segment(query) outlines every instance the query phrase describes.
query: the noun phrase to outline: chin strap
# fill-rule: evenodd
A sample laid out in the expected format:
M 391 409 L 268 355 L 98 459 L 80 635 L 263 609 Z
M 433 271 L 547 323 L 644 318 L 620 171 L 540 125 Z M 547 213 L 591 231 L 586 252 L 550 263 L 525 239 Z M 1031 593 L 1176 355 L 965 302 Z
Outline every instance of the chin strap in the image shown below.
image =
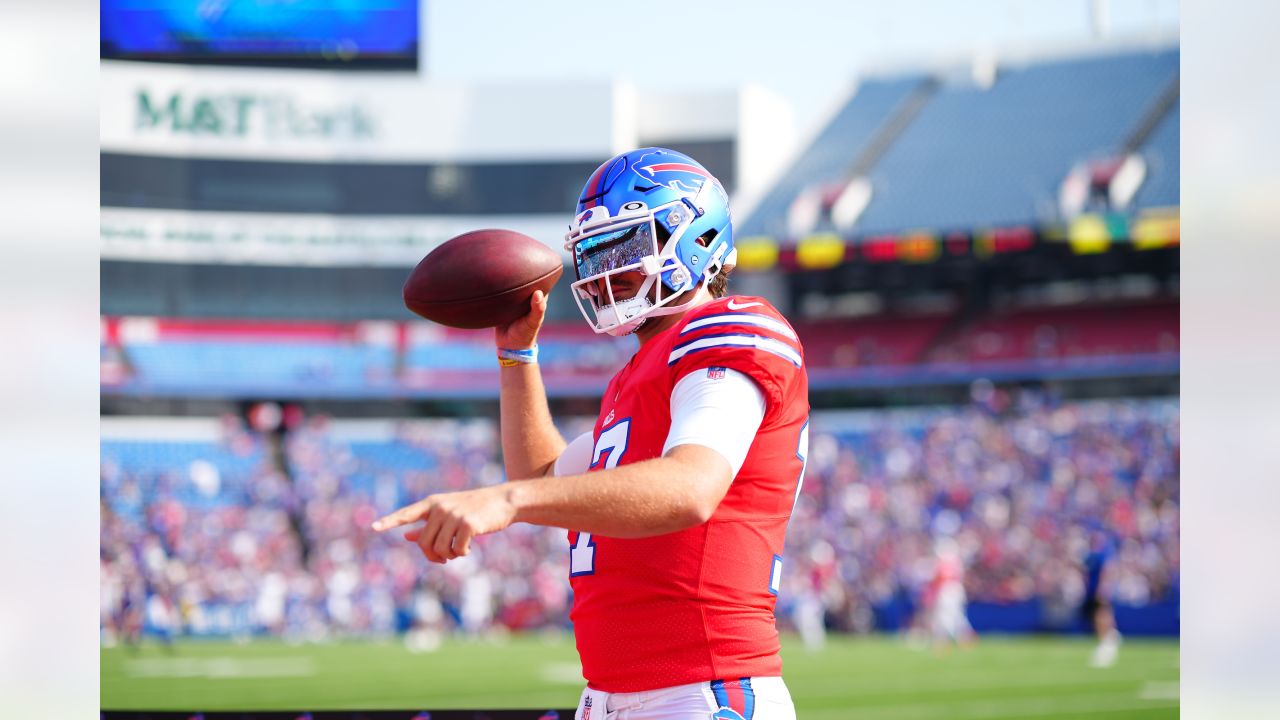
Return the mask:
M 634 334 L 646 324 L 650 316 L 645 316 L 634 324 L 629 322 L 609 329 L 605 333 L 615 337 L 625 337 Z
M 629 322 L 606 331 L 609 335 L 622 336 L 633 334 L 652 317 L 663 316 L 680 313 L 692 308 L 698 302 L 699 296 L 707 285 L 703 283 L 694 287 L 693 295 L 688 301 L 679 304 L 657 307 L 648 312 L 632 327 L 628 328 Z M 614 333 L 619 330 L 623 331 Z
M 633 333 L 641 327 L 649 314 L 653 305 L 646 297 L 637 297 L 617 302 L 600 308 L 597 312 L 598 319 L 612 315 L 613 319 L 620 319 L 618 324 L 604 331 L 608 334 L 617 337 L 628 335 Z M 639 307 L 625 318 L 621 318 L 621 308 L 629 310 L 637 306 Z

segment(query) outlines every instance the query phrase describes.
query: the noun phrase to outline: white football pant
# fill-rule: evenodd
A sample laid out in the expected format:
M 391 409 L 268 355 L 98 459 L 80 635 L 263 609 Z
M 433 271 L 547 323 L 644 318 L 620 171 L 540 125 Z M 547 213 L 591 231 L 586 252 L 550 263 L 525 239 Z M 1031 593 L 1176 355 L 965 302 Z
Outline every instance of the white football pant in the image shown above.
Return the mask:
M 574 720 L 796 720 L 796 715 L 789 692 L 781 677 L 753 677 L 740 680 L 705 682 L 632 693 L 608 693 L 587 688 L 583 690 Z

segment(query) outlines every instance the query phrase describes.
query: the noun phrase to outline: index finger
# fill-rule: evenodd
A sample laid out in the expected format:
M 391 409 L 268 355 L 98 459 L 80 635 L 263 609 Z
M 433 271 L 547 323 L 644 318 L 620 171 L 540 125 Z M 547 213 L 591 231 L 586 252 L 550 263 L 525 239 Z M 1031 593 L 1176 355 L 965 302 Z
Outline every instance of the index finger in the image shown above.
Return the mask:
M 429 506 L 429 498 L 427 498 L 402 508 L 375 521 L 372 525 L 372 530 L 380 532 L 414 522 L 421 519 L 426 513 Z

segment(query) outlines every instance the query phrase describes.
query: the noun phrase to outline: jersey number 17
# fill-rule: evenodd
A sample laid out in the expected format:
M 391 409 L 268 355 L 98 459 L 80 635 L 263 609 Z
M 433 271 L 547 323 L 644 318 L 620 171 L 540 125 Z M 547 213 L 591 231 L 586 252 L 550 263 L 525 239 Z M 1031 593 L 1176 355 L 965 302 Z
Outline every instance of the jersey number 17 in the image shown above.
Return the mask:
M 611 469 L 617 466 L 627 449 L 631 418 L 624 418 L 601 431 L 594 448 L 590 468 L 595 469 Z M 594 574 L 595 545 L 591 533 L 579 532 L 576 541 L 570 549 L 570 577 Z
M 602 430 L 595 444 L 590 465 L 592 469 L 611 469 L 617 466 L 627 449 L 631 418 L 625 418 Z M 570 550 L 570 577 L 594 574 L 595 547 L 591 533 L 580 531 Z M 800 434 L 796 456 L 802 461 L 794 498 L 798 500 L 807 464 L 807 456 L 809 423 L 806 421 Z M 771 592 L 776 594 L 780 583 L 781 557 L 775 557 L 769 582 Z

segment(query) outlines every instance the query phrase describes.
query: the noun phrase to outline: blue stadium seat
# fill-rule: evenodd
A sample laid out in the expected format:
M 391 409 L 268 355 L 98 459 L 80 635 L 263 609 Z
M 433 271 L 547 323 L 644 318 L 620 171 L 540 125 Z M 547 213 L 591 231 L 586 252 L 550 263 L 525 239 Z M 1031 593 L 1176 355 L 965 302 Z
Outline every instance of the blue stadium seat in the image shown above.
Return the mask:
M 1132 205 L 1137 208 L 1180 206 L 1180 104 L 1175 104 L 1168 114 L 1160 121 L 1152 135 L 1140 150 L 1147 166 L 1147 178 L 1134 197 Z
M 203 508 L 242 504 L 247 502 L 246 492 L 253 475 L 262 465 L 265 459 L 261 446 L 255 446 L 251 452 L 240 456 L 228 448 L 212 442 L 166 441 L 129 441 L 104 439 L 101 444 L 100 457 L 104 463 L 110 462 L 139 483 L 140 493 L 136 497 L 110 493 L 107 498 L 114 512 L 136 518 L 140 517 L 145 507 L 159 491 L 187 506 Z M 219 482 L 216 493 L 206 495 L 191 481 L 190 470 L 197 461 L 207 462 L 218 470 Z
M 320 387 L 363 388 L 369 386 L 371 375 L 390 378 L 394 362 L 394 350 L 388 347 L 324 343 L 176 342 L 150 344 L 130 344 L 128 351 L 143 381 L 156 386 L 199 385 L 211 388 L 267 387 L 280 390 L 302 387 L 313 389 Z
M 488 368 L 494 364 L 494 351 L 493 346 L 469 343 L 442 343 L 436 344 L 424 344 L 412 346 L 406 353 L 406 365 L 412 368 L 444 370 L 445 369 L 467 370 L 477 368 Z

